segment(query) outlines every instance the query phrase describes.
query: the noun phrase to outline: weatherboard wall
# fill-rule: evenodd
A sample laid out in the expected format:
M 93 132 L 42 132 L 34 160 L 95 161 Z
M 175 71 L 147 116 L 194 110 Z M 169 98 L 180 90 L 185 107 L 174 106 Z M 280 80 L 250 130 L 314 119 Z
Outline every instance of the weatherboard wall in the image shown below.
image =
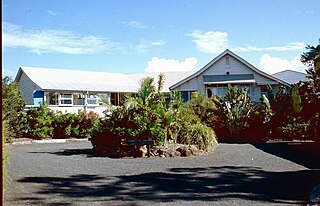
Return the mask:
M 278 89 L 279 83 L 268 78 L 263 76 L 250 68 L 246 65 L 235 58 L 229 55 L 225 55 L 224 57 L 220 59 L 197 76 L 187 81 L 176 88 L 176 90 L 183 91 L 193 91 L 195 90 L 201 93 L 206 94 L 206 87 L 203 80 L 203 75 L 211 75 L 244 74 L 253 74 L 255 81 L 255 83 L 250 86 L 250 97 L 254 100 L 258 101 L 261 97 L 261 90 L 260 85 L 268 85 L 266 84 L 274 85 L 274 89 Z
M 34 103 L 34 96 L 33 96 L 35 91 L 37 90 L 41 90 L 41 88 L 37 85 L 23 72 L 18 83 L 18 85 L 21 91 L 23 92 L 25 100 L 27 105 L 33 105 Z

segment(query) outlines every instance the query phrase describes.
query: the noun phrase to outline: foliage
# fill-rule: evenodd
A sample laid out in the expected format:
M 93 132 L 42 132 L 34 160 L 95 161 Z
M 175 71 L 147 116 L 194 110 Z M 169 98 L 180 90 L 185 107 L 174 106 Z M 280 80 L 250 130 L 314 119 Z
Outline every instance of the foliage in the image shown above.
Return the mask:
M 228 136 L 224 138 L 233 139 L 239 138 L 245 129 L 249 127 L 248 121 L 250 117 L 254 111 L 254 105 L 250 100 L 245 89 L 240 89 L 235 86 L 235 88 L 228 84 L 228 89 L 227 93 L 224 98 L 219 105 L 219 113 L 222 125 L 223 125 L 224 129 L 229 131 L 224 135 Z
M 78 114 L 67 113 L 63 113 L 60 111 L 55 112 L 50 109 L 47 105 L 42 105 L 38 108 L 33 108 L 27 112 L 26 118 L 27 120 L 27 125 L 25 131 L 27 137 L 35 139 L 60 138 L 79 138 L 90 137 L 95 130 L 98 130 L 100 122 L 99 117 L 96 113 L 92 112 L 79 111 Z
M 72 137 L 76 137 L 80 134 L 79 128 L 82 126 L 77 123 L 78 117 L 78 115 L 76 114 L 68 113 L 64 114 L 60 111 L 59 111 L 55 113 L 54 116 L 52 123 L 53 131 L 53 138 L 63 138 L 63 139 Z
M 303 53 L 301 56 L 301 62 L 305 64 L 310 68 L 309 71 L 309 72 L 312 71 L 317 72 L 315 73 L 320 74 L 320 40 L 319 38 L 319 43 L 317 46 L 313 46 L 309 45 L 305 48 L 309 51 Z
M 14 138 L 21 137 L 23 133 L 23 129 L 25 124 L 25 119 L 23 113 L 23 112 L 25 105 L 25 101 L 22 92 L 20 91 L 16 82 L 12 82 L 10 78 L 5 76 L 2 80 L 2 116 L 3 120 L 7 122 L 7 139 L 9 142 L 11 138 Z
M 201 149 L 210 150 L 216 146 L 218 142 L 214 131 L 212 127 L 209 127 L 203 123 L 201 121 L 194 113 L 193 111 L 186 107 L 182 107 L 180 111 L 177 120 L 173 127 L 173 130 L 175 130 L 177 134 L 177 141 L 178 143 L 187 144 L 191 144 L 196 145 Z
M 204 94 L 200 94 L 197 92 L 193 92 L 192 95 L 191 100 L 187 102 L 187 105 L 188 109 L 192 110 L 195 115 L 200 119 L 202 123 L 204 123 L 208 126 L 212 126 L 213 122 L 216 121 L 217 117 L 216 115 L 217 111 L 217 107 L 215 103 L 218 100 L 214 100 L 215 97 L 207 98 Z
M 305 48 L 309 51 L 303 53 L 300 60 L 310 68 L 307 71 L 309 78 L 307 81 L 302 81 L 295 85 L 290 89 L 282 87 L 280 88 L 273 101 L 271 101 L 271 106 L 273 113 L 270 123 L 271 138 L 278 138 L 291 140 L 296 139 L 304 140 L 311 139 L 316 141 L 320 141 L 320 124 L 319 120 L 320 108 L 320 80 L 319 76 L 320 70 L 319 71 L 320 61 L 320 43 L 315 47 L 309 45 Z
M 178 91 L 173 92 L 171 102 L 167 108 L 165 99 L 161 91 L 164 79 L 160 74 L 157 88 L 155 87 L 153 78 L 148 77 L 141 83 L 141 87 L 137 95 L 133 96 L 127 95 L 123 106 L 118 106 L 111 112 L 106 114 L 106 118 L 101 121 L 100 131 L 94 133 L 91 139 L 93 145 L 97 147 L 102 146 L 120 146 L 127 141 L 133 139 L 145 140 L 152 139 L 159 145 L 170 143 L 177 143 L 196 144 L 201 148 L 208 149 L 213 147 L 217 143 L 213 130 L 205 125 L 202 124 L 200 119 L 195 115 L 191 109 L 184 104 Z M 193 107 L 199 107 L 194 103 Z
M 320 108 L 320 38 L 318 46 L 311 46 L 309 45 L 305 48 L 309 51 L 303 53 L 300 60 L 310 68 L 306 71 L 310 76 L 308 81 L 301 82 L 298 84 L 299 88 L 299 92 L 301 96 L 302 102 L 302 109 L 300 114 L 304 121 L 309 123 L 309 126 L 307 134 L 309 139 L 312 139 L 320 143 L 320 124 L 319 120 Z
M 249 127 L 247 127 L 243 133 L 243 138 L 247 138 L 247 140 L 252 142 L 259 141 L 266 141 L 271 129 L 270 122 L 271 118 L 273 117 L 274 113 L 271 108 L 271 106 L 268 98 L 264 95 L 262 95 L 262 98 L 260 102 L 255 102 L 254 105 L 254 112 L 250 116 L 248 120 L 248 123 Z
M 54 128 L 52 124 L 54 120 L 54 112 L 45 105 L 42 105 L 38 108 L 32 108 L 28 111 L 27 112 L 27 122 L 26 133 L 27 137 L 35 139 L 41 139 L 52 138 L 54 133 Z
M 5 143 L 7 142 L 7 133 L 8 131 L 7 126 L 5 121 L 2 121 L 2 174 L 3 180 L 2 185 L 4 190 L 6 182 L 8 182 L 9 178 L 8 173 L 9 155 L 9 153 L 8 151 Z
M 270 103 L 267 97 L 263 95 L 263 97 L 260 102 L 253 102 L 249 97 L 245 88 L 239 88 L 235 86 L 228 85 L 228 90 L 224 98 L 225 99 L 211 99 L 215 104 L 217 108 L 213 113 L 214 118 L 212 122 L 212 125 L 219 139 L 227 141 L 264 141 L 266 136 L 269 131 L 269 123 L 273 113 L 271 109 Z M 268 96 L 273 96 L 271 91 Z
M 292 97 L 293 106 L 294 112 L 298 113 L 302 110 L 301 101 L 301 96 L 299 94 L 299 89 L 297 84 L 296 83 L 292 89 L 291 97 Z
M 78 120 L 77 124 L 80 126 L 78 128 L 79 132 L 78 136 L 80 137 L 89 138 L 95 131 L 99 130 L 100 126 L 100 118 L 98 114 L 92 111 L 88 112 L 84 111 L 79 111 L 78 113 L 77 122 Z
M 155 140 L 159 144 L 164 141 L 164 130 L 161 123 L 160 117 L 157 111 L 164 107 L 162 96 L 160 92 L 163 78 L 159 78 L 159 84 L 157 90 L 155 87 L 153 78 L 148 77 L 141 82 L 141 87 L 136 96 L 126 95 L 125 98 L 124 106 L 117 106 L 112 112 L 106 113 L 106 118 L 101 121 L 101 129 L 93 134 L 91 141 L 98 142 L 98 138 L 105 138 L 106 144 L 110 145 L 119 146 L 124 142 L 134 139 L 146 140 L 151 139 Z

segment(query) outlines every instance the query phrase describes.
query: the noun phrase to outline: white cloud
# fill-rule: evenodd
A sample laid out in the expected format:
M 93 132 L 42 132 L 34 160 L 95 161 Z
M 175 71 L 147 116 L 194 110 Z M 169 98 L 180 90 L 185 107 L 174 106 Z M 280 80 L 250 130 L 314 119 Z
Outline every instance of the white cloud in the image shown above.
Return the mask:
M 308 14 L 314 14 L 315 12 L 315 10 L 306 10 L 305 13 Z
M 260 61 L 259 65 L 262 69 L 268 73 L 272 74 L 278 72 L 285 70 L 292 70 L 304 72 L 307 68 L 306 66 L 301 63 L 299 55 L 294 58 L 290 60 L 276 57 L 272 57 L 268 54 L 264 54 L 260 59 Z
M 196 68 L 197 60 L 195 57 L 184 58 L 186 59 L 183 61 L 181 61 L 173 59 L 169 59 L 154 57 L 148 62 L 148 66 L 145 70 L 145 72 L 163 72 L 182 71 L 191 71 Z
M 19 26 L 12 24 L 4 22 L 2 30 L 2 40 L 3 47 L 14 48 L 19 47 L 28 48 L 31 52 L 39 54 L 48 53 L 80 54 L 90 54 L 95 53 L 108 52 L 120 49 L 122 47 L 118 43 L 112 42 L 103 37 L 93 36 L 84 36 L 76 34 L 71 31 L 57 30 L 24 30 Z
M 154 41 L 153 42 L 147 41 L 142 40 L 144 41 L 140 41 L 140 43 L 135 46 L 134 49 L 138 54 L 141 54 L 146 52 L 146 50 L 152 47 L 162 46 L 166 43 L 162 40 Z
M 137 21 L 132 21 L 128 22 L 122 22 L 122 23 L 134 28 L 143 29 L 147 29 L 148 27 L 148 26 L 141 22 Z
M 187 34 L 187 35 L 192 37 L 193 41 L 196 45 L 198 50 L 202 52 L 209 53 L 218 53 L 222 51 L 228 47 L 228 33 L 224 32 L 216 31 L 212 31 L 204 32 L 197 30 L 195 30 L 191 33 Z
M 305 49 L 306 45 L 304 42 L 292 42 L 282 46 L 260 47 L 251 46 L 243 47 L 235 47 L 231 50 L 238 52 L 243 52 L 260 51 L 296 51 L 301 50 L 301 51 Z
M 194 39 L 192 41 L 195 43 L 198 50 L 205 53 L 219 53 L 228 48 L 230 48 L 232 51 L 239 52 L 272 51 L 280 52 L 295 51 L 302 51 L 306 48 L 306 43 L 302 42 L 291 42 L 284 45 L 278 46 L 261 47 L 251 46 L 247 46 L 245 47 L 229 45 L 228 40 L 228 34 L 227 32 L 215 31 L 211 31 L 205 32 L 197 30 L 194 30 L 194 31 L 186 35 L 190 36 Z

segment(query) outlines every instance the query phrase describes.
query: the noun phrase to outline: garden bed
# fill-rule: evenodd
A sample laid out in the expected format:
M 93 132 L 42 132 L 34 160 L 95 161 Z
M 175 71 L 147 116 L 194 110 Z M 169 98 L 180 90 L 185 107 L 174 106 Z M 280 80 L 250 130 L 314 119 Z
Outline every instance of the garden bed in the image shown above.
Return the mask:
M 175 144 L 169 144 L 165 146 L 154 146 L 150 148 L 150 156 L 153 157 L 186 157 L 203 155 L 207 155 L 211 151 L 206 151 L 199 148 L 193 145 Z M 119 147 L 113 146 L 95 146 L 92 148 L 92 152 L 94 156 L 101 156 L 117 158 L 126 157 L 133 157 L 133 156 L 135 152 L 136 157 L 146 157 L 147 151 L 147 150 L 146 146 L 141 146 L 137 148 L 134 152 L 134 146 L 128 145 L 123 145 Z

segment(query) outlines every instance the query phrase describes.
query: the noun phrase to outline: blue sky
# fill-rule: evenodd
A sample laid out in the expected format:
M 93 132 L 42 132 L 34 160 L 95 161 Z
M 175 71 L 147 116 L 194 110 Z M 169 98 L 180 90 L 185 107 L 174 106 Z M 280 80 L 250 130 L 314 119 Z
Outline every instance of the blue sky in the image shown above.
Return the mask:
M 240 0 L 224 1 L 206 0 L 189 1 L 179 0 L 175 1 L 157 0 L 91 0 L 2 0 L 2 69 L 3 75 L 15 76 L 19 66 L 25 66 L 70 69 L 127 73 L 161 71 L 198 70 L 227 48 L 239 55 L 258 68 L 269 73 L 273 73 L 287 69 L 304 71 L 305 67 L 299 61 L 301 54 L 305 49 L 306 44 L 316 45 L 320 36 L 320 13 L 318 8 L 319 0 Z

